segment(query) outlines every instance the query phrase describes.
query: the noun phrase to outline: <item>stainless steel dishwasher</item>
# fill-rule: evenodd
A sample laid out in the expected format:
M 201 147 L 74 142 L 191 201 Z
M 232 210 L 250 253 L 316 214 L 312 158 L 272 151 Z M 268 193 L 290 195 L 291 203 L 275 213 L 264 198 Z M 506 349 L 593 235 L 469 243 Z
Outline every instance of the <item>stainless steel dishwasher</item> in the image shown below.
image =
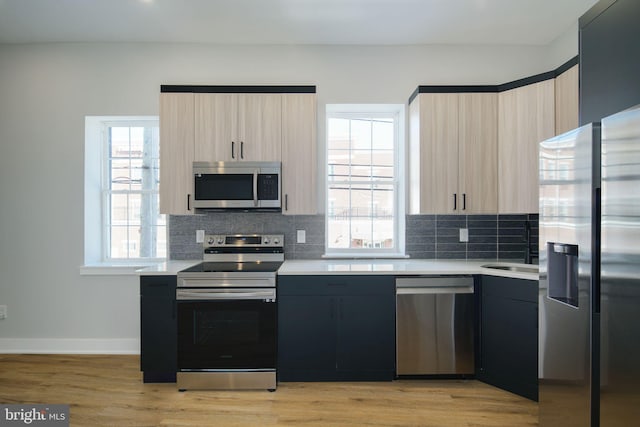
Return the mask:
M 409 277 L 396 279 L 396 297 L 397 319 L 396 327 L 397 375 L 474 375 L 474 295 L 473 278 L 469 276 L 441 276 L 439 277 Z

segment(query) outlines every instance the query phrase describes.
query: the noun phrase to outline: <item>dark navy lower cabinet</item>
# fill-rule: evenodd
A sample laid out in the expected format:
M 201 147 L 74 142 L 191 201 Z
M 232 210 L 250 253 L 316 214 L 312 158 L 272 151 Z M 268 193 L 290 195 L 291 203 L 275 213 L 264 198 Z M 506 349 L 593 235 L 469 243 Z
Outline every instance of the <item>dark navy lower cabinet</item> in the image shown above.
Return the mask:
M 395 375 L 395 288 L 393 276 L 278 276 L 278 377 L 280 381 L 379 381 L 392 380 Z
M 479 340 L 480 348 L 476 376 L 479 380 L 530 399 L 538 401 L 538 281 L 498 277 L 482 276 L 480 290 L 480 323 Z
M 140 281 L 141 342 L 140 361 L 141 370 L 143 374 L 143 382 L 175 382 L 177 366 L 177 332 L 176 301 L 176 275 L 171 276 L 141 276 Z

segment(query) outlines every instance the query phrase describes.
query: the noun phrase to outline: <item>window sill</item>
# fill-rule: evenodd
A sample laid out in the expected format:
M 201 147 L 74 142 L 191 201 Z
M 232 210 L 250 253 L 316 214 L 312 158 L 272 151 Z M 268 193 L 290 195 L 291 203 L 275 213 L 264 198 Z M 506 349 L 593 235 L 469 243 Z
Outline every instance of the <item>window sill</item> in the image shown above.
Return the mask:
M 358 254 L 348 253 L 332 253 L 326 254 L 321 255 L 323 259 L 406 259 L 410 258 L 409 255 L 399 254 L 373 254 L 375 253 L 368 254 L 362 253 Z
M 158 264 L 160 261 L 155 261 L 153 262 L 142 262 L 135 264 L 128 264 L 124 265 L 120 264 L 94 264 L 79 266 L 80 276 L 137 276 L 136 270 Z

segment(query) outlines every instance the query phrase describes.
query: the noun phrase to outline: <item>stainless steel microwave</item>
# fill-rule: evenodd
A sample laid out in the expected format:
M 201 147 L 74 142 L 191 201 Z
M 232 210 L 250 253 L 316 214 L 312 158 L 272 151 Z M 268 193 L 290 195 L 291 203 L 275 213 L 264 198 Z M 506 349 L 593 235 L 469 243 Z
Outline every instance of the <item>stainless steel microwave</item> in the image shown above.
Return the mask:
M 251 162 L 237 161 L 235 162 L 193 162 L 194 188 L 194 209 L 244 209 L 281 210 L 281 162 Z

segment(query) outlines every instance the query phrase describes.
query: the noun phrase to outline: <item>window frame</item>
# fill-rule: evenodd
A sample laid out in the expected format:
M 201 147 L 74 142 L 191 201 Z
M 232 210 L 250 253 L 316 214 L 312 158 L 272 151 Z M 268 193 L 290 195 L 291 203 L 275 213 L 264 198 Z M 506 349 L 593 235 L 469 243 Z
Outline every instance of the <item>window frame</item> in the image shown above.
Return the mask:
M 404 145 L 405 108 L 404 104 L 327 104 L 326 109 L 324 161 L 325 178 L 324 182 L 325 220 L 325 251 L 324 258 L 405 258 L 405 197 L 404 192 L 406 176 L 404 165 L 406 163 Z M 394 202 L 393 248 L 329 248 L 329 186 L 336 181 L 329 180 L 329 121 L 333 118 L 353 119 L 362 117 L 373 118 L 393 118 L 394 128 L 394 176 L 392 182 L 384 182 L 385 185 L 392 185 L 394 191 L 393 204 Z

